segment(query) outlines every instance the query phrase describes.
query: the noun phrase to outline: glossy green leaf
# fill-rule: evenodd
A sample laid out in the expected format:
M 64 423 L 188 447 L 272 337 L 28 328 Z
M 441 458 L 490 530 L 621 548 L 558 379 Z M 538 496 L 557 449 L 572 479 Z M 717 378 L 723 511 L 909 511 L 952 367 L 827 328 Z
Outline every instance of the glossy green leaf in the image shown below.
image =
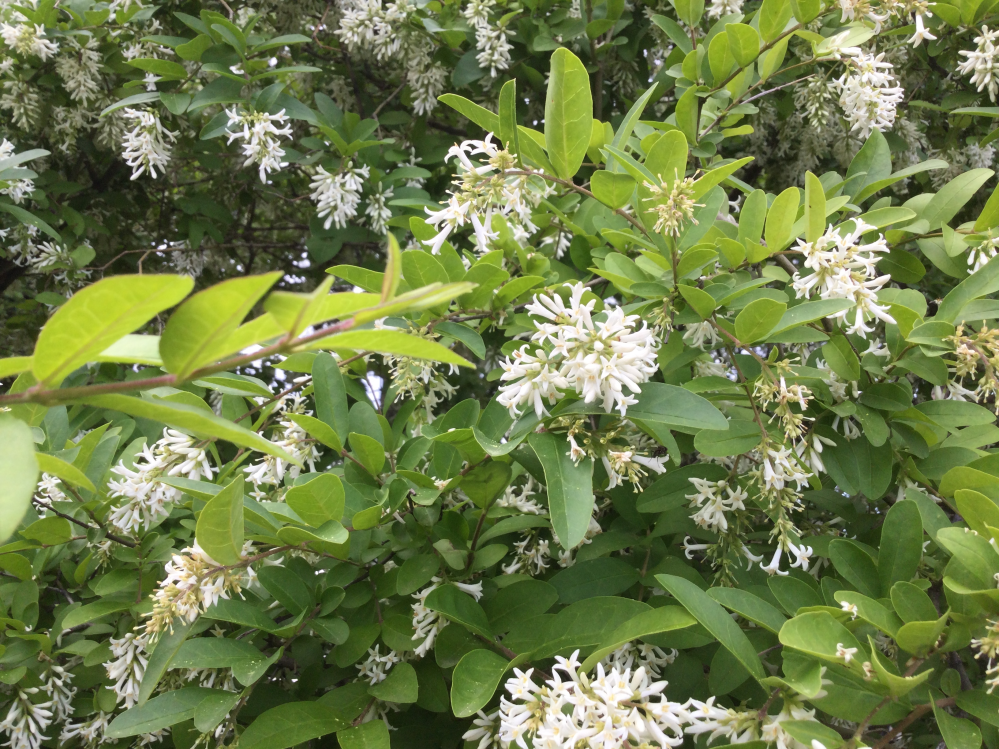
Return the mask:
M 583 458 L 576 464 L 569 455 L 569 446 L 565 437 L 548 432 L 536 433 L 529 435 L 528 441 L 543 467 L 552 526 L 556 539 L 563 549 L 571 549 L 583 540 L 589 524 L 594 502 L 592 483 L 593 461 L 589 458 Z
M 545 139 L 548 155 L 559 177 L 567 180 L 572 179 L 582 163 L 590 140 L 593 106 L 588 73 L 582 62 L 566 48 L 560 48 L 553 54 L 545 107 Z
M 0 453 L 0 541 L 5 541 L 14 533 L 31 503 L 39 476 L 39 468 L 34 449 L 34 442 L 31 428 L 23 422 L 5 414 L 0 414 L 0 444 L 4 445 Z

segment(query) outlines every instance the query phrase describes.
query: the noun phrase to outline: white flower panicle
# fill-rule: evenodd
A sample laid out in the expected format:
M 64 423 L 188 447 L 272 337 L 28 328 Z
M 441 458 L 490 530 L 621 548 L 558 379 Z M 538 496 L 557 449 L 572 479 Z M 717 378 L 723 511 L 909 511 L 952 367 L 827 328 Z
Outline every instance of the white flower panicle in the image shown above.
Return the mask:
M 565 395 L 563 391 L 574 390 L 587 403 L 599 402 L 607 413 L 616 408 L 623 418 L 629 405 L 635 405 L 641 387 L 657 370 L 656 354 L 658 341 L 646 324 L 636 330 L 640 316 L 626 314 L 619 306 L 606 311 L 606 320 L 594 322 L 591 316 L 595 298 L 584 304 L 582 299 L 587 287 L 580 284 L 566 284 L 571 290 L 568 307 L 559 296 L 537 295 L 526 310 L 547 322 L 535 322 L 537 329 L 531 340 L 537 345 L 532 356 L 526 344 L 501 363 L 503 371 L 498 402 L 517 416 L 523 403 L 532 406 L 539 418 L 546 412 L 545 401 L 552 406 Z M 550 352 L 541 348 L 546 342 L 550 344 Z
M 536 175 L 507 174 L 511 171 L 519 171 L 515 157 L 495 143 L 491 132 L 483 141 L 468 140 L 454 146 L 448 151 L 447 160 L 454 158 L 458 161 L 458 174 L 453 183 L 458 189 L 452 193 L 446 205 L 436 212 L 427 208 L 427 223 L 439 230 L 433 239 L 422 242 L 438 255 L 441 248 L 453 231 L 468 224 L 473 228 L 477 252 L 481 254 L 489 251 L 491 241 L 497 236 L 491 231 L 493 213 L 497 213 L 513 223 L 515 234 L 519 229 L 525 237 L 538 230 L 531 218 L 532 213 L 542 200 L 553 192 L 553 188 Z M 475 163 L 472 158 L 480 155 L 486 158 L 483 163 Z
M 636 665 L 644 669 L 650 676 L 658 678 L 662 675 L 664 667 L 673 663 L 678 654 L 676 649 L 666 651 L 659 647 L 645 643 L 628 642 L 612 652 L 601 661 L 605 669 L 617 669 L 621 671 L 634 668 Z
M 815 295 L 822 299 L 845 299 L 853 302 L 856 307 L 830 315 L 828 319 L 839 320 L 847 324 L 846 332 L 866 338 L 875 328 L 867 322 L 875 318 L 889 324 L 896 324 L 885 306 L 878 304 L 877 293 L 890 279 L 890 275 L 878 275 L 876 265 L 879 260 L 875 253 L 888 253 L 890 249 L 881 234 L 874 242 L 864 243 L 862 237 L 875 228 L 855 218 L 853 231 L 843 233 L 842 227 L 829 226 L 825 234 L 814 242 L 799 241 L 797 249 L 805 256 L 803 265 L 814 272 L 804 277 L 797 271 L 794 276 L 793 287 L 798 298 L 810 298 Z
M 316 203 L 318 218 L 326 218 L 323 228 L 328 230 L 333 224 L 339 229 L 345 228 L 349 220 L 356 216 L 361 197 L 363 181 L 370 178 L 370 167 L 365 165 L 355 168 L 349 159 L 342 166 L 340 170 L 331 174 L 321 167 L 317 167 L 316 174 L 311 183 L 311 200 Z
M 274 115 L 263 112 L 250 112 L 233 109 L 226 112 L 229 118 L 227 126 L 230 144 L 235 140 L 242 139 L 243 154 L 246 158 L 244 166 L 257 163 L 261 182 L 266 184 L 268 174 L 274 171 L 278 171 L 288 163 L 280 161 L 285 154 L 280 145 L 280 136 L 289 137 L 292 135 L 291 125 L 285 125 L 288 119 L 283 109 Z M 286 126 L 279 129 L 275 124 Z
M 493 25 L 489 17 L 496 4 L 490 0 L 470 0 L 462 12 L 463 16 L 475 30 L 478 53 L 476 57 L 479 67 L 490 72 L 491 78 L 496 78 L 500 72 L 507 69 L 512 61 L 511 54 L 512 46 L 508 39 L 508 32 L 505 25 Z
M 59 736 L 59 743 L 64 744 L 78 737 L 82 746 L 93 748 L 105 743 L 114 743 L 115 740 L 107 738 L 105 734 L 109 725 L 111 715 L 99 710 L 93 717 L 76 723 L 72 722 L 66 722 Z
M 991 30 L 984 24 L 981 28 L 981 34 L 974 39 L 977 48 L 971 51 L 960 50 L 959 54 L 967 58 L 959 64 L 957 69 L 960 74 L 971 76 L 971 84 L 977 87 L 978 92 L 987 90 L 991 101 L 995 102 L 999 86 L 999 62 L 997 62 L 997 51 L 995 43 L 999 30 Z
M 221 599 L 229 599 L 232 594 L 239 595 L 243 588 L 253 583 L 256 578 L 254 570 L 246 563 L 236 567 L 224 567 L 214 560 L 196 543 L 174 555 L 164 568 L 165 576 L 153 594 L 153 610 L 145 626 L 146 632 L 153 637 L 172 628 L 172 621 L 178 617 L 190 624 L 202 613 Z M 245 560 L 253 554 L 252 542 L 247 541 L 242 548 L 241 557 Z
M 365 209 L 365 213 L 368 218 L 372 230 L 378 234 L 384 234 L 387 230 L 388 222 L 392 217 L 392 210 L 388 203 L 394 195 L 394 189 L 390 186 L 384 188 L 380 181 L 373 188 L 368 198 L 368 203 Z
M 834 83 L 840 96 L 840 104 L 853 132 L 862 140 L 867 138 L 873 130 L 885 131 L 891 129 L 895 119 L 897 105 L 903 101 L 904 92 L 901 87 L 893 85 L 895 78 L 890 72 L 894 65 L 884 60 L 885 54 L 872 55 L 856 50 L 856 54 L 846 58 L 847 71 Z
M 402 657 L 394 650 L 390 650 L 384 655 L 380 654 L 380 645 L 376 645 L 373 649 L 369 649 L 367 658 L 356 665 L 359 670 L 359 677 L 373 685 L 384 681 L 387 677 L 389 672 L 394 665 L 402 661 Z
M 50 698 L 51 708 L 56 722 L 63 722 L 72 715 L 73 711 L 72 701 L 78 690 L 72 686 L 74 674 L 53 661 L 48 663 L 48 667 L 45 674 L 42 689 Z
M 440 586 L 443 582 L 442 578 L 434 576 L 431 580 L 431 584 L 412 595 L 416 602 L 412 605 L 414 633 L 412 640 L 417 641 L 422 640 L 415 649 L 416 656 L 422 658 L 433 649 L 438 634 L 448 623 L 448 619 L 443 619 L 437 612 L 427 608 L 425 604 L 430 593 Z M 482 583 L 471 584 L 458 582 L 453 584 L 463 592 L 469 594 L 477 601 L 483 596 Z
M 315 472 L 315 463 L 321 457 L 314 439 L 294 421 L 286 417 L 279 421 L 281 431 L 270 440 L 297 459 L 300 463 L 308 466 L 311 472 Z M 281 485 L 286 473 L 296 479 L 302 471 L 300 466 L 273 455 L 266 455 L 259 463 L 248 466 L 243 469 L 246 474 L 246 479 L 254 485 L 252 496 L 261 500 L 267 494 L 261 487 L 267 485 L 277 487 Z M 312 416 L 312 411 L 305 409 L 305 399 L 296 393 L 292 398 L 283 400 L 279 407 L 284 413 L 300 413 Z
M 532 678 L 534 668 L 525 672 L 514 668 L 515 676 L 507 680 L 505 688 L 509 696 L 501 699 L 496 734 L 500 747 L 515 745 L 525 749 L 529 745 L 565 749 L 606 749 L 625 746 L 672 747 L 682 744 L 686 710 L 682 705 L 670 702 L 662 694 L 667 685 L 666 681 L 653 681 L 643 666 L 633 670 L 616 665 L 606 668 L 598 663 L 594 676 L 581 673 L 577 650 L 569 659 L 557 655 L 551 678 L 539 685 Z M 471 741 L 481 736 L 470 731 L 464 738 Z
M 151 447 L 146 444 L 135 458 L 133 468 L 127 468 L 122 460 L 111 472 L 120 477 L 108 483 L 110 497 L 126 499 L 124 503 L 113 507 L 108 518 L 115 528 L 123 533 L 136 534 L 140 529 L 146 530 L 169 514 L 167 505 L 178 500 L 183 495 L 181 491 L 158 480 L 162 477 L 179 477 L 195 480 L 213 476 L 213 469 L 209 462 L 206 449 L 196 446 L 194 438 L 166 427 L 163 437 Z
M 44 26 L 25 22 L 12 24 L 6 23 L 0 23 L 0 36 L 6 45 L 16 53 L 27 56 L 35 56 L 44 61 L 58 52 L 58 44 L 46 38 Z
M 724 480 L 714 481 L 698 478 L 688 478 L 696 489 L 696 493 L 686 495 L 692 509 L 697 507 L 697 512 L 690 518 L 700 527 L 719 534 L 729 530 L 728 513 L 745 510 L 745 502 L 748 498 L 748 493 L 743 489 Z
M 9 736 L 9 741 L 4 745 L 14 749 L 40 749 L 42 742 L 48 739 L 43 733 L 52 724 L 53 716 L 51 702 L 34 703 L 30 697 L 42 691 L 37 687 L 24 689 L 17 688 L 6 717 L 0 724 L 0 730 Z
M 71 39 L 69 45 L 63 48 L 62 54 L 56 60 L 55 69 L 71 99 L 86 106 L 98 100 L 102 93 L 99 69 L 101 59 L 96 38 L 91 37 L 83 46 L 75 39 Z
M 122 156 L 133 171 L 131 179 L 136 180 L 146 172 L 153 178 L 157 177 L 157 168 L 162 174 L 170 160 L 172 146 L 168 141 L 175 141 L 176 134 L 164 128 L 157 114 L 149 109 L 139 110 L 125 108 L 124 117 L 135 122 L 134 128 L 125 133 L 122 143 L 124 150 Z
M 148 663 L 149 634 L 143 633 L 126 632 L 121 638 L 110 638 L 110 645 L 114 660 L 103 663 L 109 677 L 114 683 L 112 687 L 116 695 L 118 703 L 124 705 L 125 709 L 131 709 L 138 701 L 141 682 Z

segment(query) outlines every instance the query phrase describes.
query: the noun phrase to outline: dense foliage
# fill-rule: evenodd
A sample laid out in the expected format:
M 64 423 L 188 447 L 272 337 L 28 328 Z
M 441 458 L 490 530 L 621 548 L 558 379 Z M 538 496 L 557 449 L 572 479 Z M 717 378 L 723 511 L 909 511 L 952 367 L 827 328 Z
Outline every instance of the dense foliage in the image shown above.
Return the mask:
M 781 749 L 999 745 L 999 380 L 999 189 L 994 189 L 995 2 L 899 0 L 676 0 L 672 4 L 599 2 L 263 2 L 252 6 L 43 0 L 31 6 L 0 2 L 0 257 L 4 333 L 0 433 L 0 729 L 12 749 L 158 745 L 287 749 L 292 746 L 550 748 L 777 746 Z

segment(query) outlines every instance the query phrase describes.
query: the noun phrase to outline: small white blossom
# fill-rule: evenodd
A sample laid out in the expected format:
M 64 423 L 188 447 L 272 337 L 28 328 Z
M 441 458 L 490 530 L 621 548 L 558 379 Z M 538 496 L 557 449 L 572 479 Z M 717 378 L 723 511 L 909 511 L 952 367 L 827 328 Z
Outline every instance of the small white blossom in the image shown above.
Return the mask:
M 126 108 L 124 112 L 124 118 L 136 121 L 133 129 L 125 133 L 122 145 L 124 149 L 122 156 L 133 171 L 131 180 L 137 179 L 146 172 L 152 177 L 157 178 L 157 168 L 163 174 L 170 159 L 172 146 L 168 141 L 175 141 L 176 134 L 164 128 L 157 114 L 149 110 L 137 110 Z
M 227 125 L 230 145 L 234 140 L 242 139 L 243 154 L 246 158 L 244 166 L 257 163 L 261 182 L 266 184 L 268 174 L 273 171 L 278 171 L 288 163 L 280 161 L 286 152 L 280 147 L 280 136 L 288 137 L 292 135 L 291 125 L 279 129 L 275 124 L 284 125 L 288 119 L 284 110 L 272 115 L 265 112 L 249 112 L 233 109 L 227 111 L 229 120 Z

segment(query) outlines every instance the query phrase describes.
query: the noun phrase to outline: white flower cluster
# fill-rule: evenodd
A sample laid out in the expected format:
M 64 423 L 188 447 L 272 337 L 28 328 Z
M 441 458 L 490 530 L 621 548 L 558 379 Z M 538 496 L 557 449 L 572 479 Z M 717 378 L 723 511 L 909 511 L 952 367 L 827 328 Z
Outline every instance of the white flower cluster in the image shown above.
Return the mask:
M 278 129 L 275 124 L 284 125 L 288 119 L 284 110 L 272 115 L 265 112 L 253 112 L 239 111 L 235 108 L 227 111 L 229 120 L 226 128 L 239 127 L 235 130 L 228 129 L 230 145 L 234 140 L 242 139 L 243 154 L 246 158 L 244 167 L 254 163 L 258 165 L 260 180 L 266 184 L 268 174 L 273 171 L 278 171 L 288 163 L 280 161 L 285 154 L 280 145 L 279 136 L 291 137 L 292 133 L 290 124 Z
M 997 62 L 997 50 L 994 42 L 999 34 L 999 29 L 991 30 L 984 24 L 981 29 L 981 34 L 974 39 L 977 49 L 970 51 L 960 50 L 959 54 L 968 58 L 959 64 L 957 69 L 959 73 L 971 76 L 971 84 L 977 86 L 978 91 L 988 90 L 991 101 L 995 102 L 999 86 L 999 62 Z
M 436 417 L 434 410 L 438 405 L 448 400 L 455 394 L 456 390 L 446 379 L 448 375 L 456 374 L 458 370 L 455 365 L 449 365 L 447 374 L 437 369 L 436 363 L 428 360 L 410 357 L 385 355 L 385 363 L 390 369 L 392 385 L 396 392 L 394 403 L 409 398 L 417 401 L 421 409 L 413 414 L 414 424 L 432 423 Z M 406 333 L 431 341 L 435 341 L 440 337 L 427 327 L 417 328 L 411 326 Z M 384 324 L 383 319 L 375 322 L 376 329 L 400 330 Z
M 793 286 L 798 298 L 809 298 L 816 294 L 822 299 L 847 299 L 855 303 L 855 308 L 844 310 L 829 317 L 847 323 L 847 318 L 852 315 L 853 321 L 847 328 L 847 332 L 865 337 L 874 330 L 873 325 L 867 326 L 866 321 L 876 318 L 890 324 L 896 324 L 886 307 L 878 304 L 877 293 L 890 279 L 890 275 L 878 276 L 876 265 L 879 259 L 874 253 L 887 253 L 890 249 L 881 234 L 875 242 L 863 243 L 862 236 L 875 228 L 858 219 L 854 219 L 855 228 L 843 235 L 841 228 L 828 227 L 824 235 L 814 242 L 799 241 L 797 249 L 805 255 L 804 266 L 814 272 L 807 277 L 795 272 Z
M 327 217 L 323 229 L 329 229 L 333 224 L 339 229 L 345 228 L 349 220 L 356 216 L 363 186 L 363 180 L 370 179 L 370 167 L 365 165 L 355 168 L 350 160 L 344 162 L 340 170 L 332 174 L 318 166 L 310 187 L 312 191 L 310 199 L 316 203 L 319 218 Z
M 537 346 L 532 356 L 526 345 L 502 362 L 503 373 L 498 402 L 517 416 L 521 405 L 531 404 L 539 418 L 546 412 L 545 399 L 551 406 L 564 396 L 564 390 L 574 390 L 587 403 L 600 402 L 607 413 L 616 408 L 623 418 L 629 405 L 637 403 L 634 394 L 640 393 L 640 384 L 646 382 L 657 370 L 656 354 L 658 341 L 647 326 L 635 330 L 639 316 L 626 314 L 619 306 L 606 312 L 606 321 L 593 322 L 591 312 L 596 301 L 581 302 L 587 287 L 580 284 L 566 284 L 571 290 L 568 307 L 559 296 L 537 295 L 527 308 L 530 313 L 550 322 L 536 322 L 537 331 L 530 339 L 537 345 L 552 344 L 550 353 Z
M 395 664 L 402 661 L 402 657 L 394 650 L 390 650 L 384 655 L 380 654 L 380 645 L 376 645 L 373 649 L 369 649 L 367 658 L 356 665 L 359 670 L 359 677 L 373 685 L 383 681 L 387 678 L 388 673 Z
M 677 649 L 672 649 L 668 652 L 659 647 L 641 642 L 628 642 L 605 657 L 601 662 L 606 669 L 616 669 L 620 671 L 631 669 L 636 665 L 642 668 L 653 677 L 661 677 L 664 667 L 673 663 L 678 654 Z
M 479 52 L 476 59 L 481 69 L 489 70 L 491 78 L 496 78 L 500 72 L 507 69 L 511 62 L 511 54 L 512 46 L 508 39 L 506 25 L 492 24 L 490 14 L 496 4 L 491 0 L 469 0 L 462 14 L 475 31 L 476 39 L 476 47 Z
M 47 508 L 51 508 L 53 503 L 66 501 L 67 498 L 62 490 L 62 484 L 59 478 L 43 472 L 39 481 L 34 500 L 36 506 L 40 509 Z
M 25 22 L 12 24 L 0 23 L 0 37 L 8 47 L 18 54 L 36 56 L 44 61 L 58 52 L 58 44 L 45 38 L 44 26 Z M 19 16 L 23 15 L 18 12 Z
M 786 550 L 784 544 L 779 542 L 769 565 L 761 565 L 761 569 L 771 575 L 786 576 L 790 573 L 780 569 L 780 563 L 783 553 L 786 551 L 789 556 L 794 556 L 794 562 L 789 565 L 793 568 L 799 568 L 803 571 L 807 571 L 810 563 L 810 559 L 814 551 L 812 547 L 803 544 L 798 544 L 788 541 Z
M 157 480 L 162 477 L 181 477 L 194 480 L 213 476 L 213 469 L 209 462 L 206 450 L 202 447 L 197 447 L 193 438 L 176 430 L 165 428 L 163 437 L 150 448 L 147 444 L 136 457 L 132 468 L 127 468 L 122 460 L 111 471 L 121 478 L 110 481 L 108 485 L 110 497 L 127 499 L 125 503 L 112 508 L 108 519 L 115 528 L 124 533 L 135 534 L 141 529 L 147 530 L 154 524 L 169 514 L 166 505 L 178 500 L 183 495 L 181 491 Z
M 712 0 L 706 11 L 708 18 L 716 20 L 724 16 L 741 13 L 744 0 Z
M 834 84 L 840 96 L 840 104 L 850 125 L 851 132 L 856 132 L 858 137 L 864 141 L 874 129 L 884 132 L 891 129 L 895 119 L 897 105 L 904 100 L 904 92 L 901 87 L 892 85 L 895 79 L 890 72 L 894 65 L 884 60 L 885 54 L 866 54 L 855 48 L 846 48 L 856 53 L 844 60 L 848 70 Z
M 513 544 L 514 559 L 501 567 L 503 574 L 512 574 L 520 572 L 533 576 L 539 575 L 549 566 L 551 558 L 550 543 L 548 539 L 542 538 L 537 531 L 527 531 L 522 534 L 521 540 Z
M 348 50 L 369 52 L 376 60 L 383 61 L 401 57 L 410 45 L 410 34 L 403 30 L 404 25 L 417 7 L 408 0 L 397 0 L 383 4 L 382 0 L 347 0 L 341 4 L 342 15 L 338 29 L 334 32 L 347 46 Z
M 514 509 L 523 514 L 547 515 L 547 510 L 530 497 L 536 496 L 538 486 L 533 478 L 529 476 L 527 481 L 522 487 L 508 486 L 503 495 L 496 500 L 495 505 L 500 508 Z
M 297 465 L 272 455 L 267 455 L 258 463 L 244 468 L 246 479 L 254 485 L 252 496 L 258 499 L 266 498 L 266 492 L 260 488 L 265 485 L 281 486 L 286 472 L 293 478 L 297 478 L 302 469 Z M 315 471 L 315 462 L 321 457 L 314 441 L 297 423 L 285 417 L 278 422 L 283 429 L 276 438 L 272 438 L 271 441 L 308 466 L 310 471 Z M 306 400 L 296 393 L 290 400 L 283 400 L 278 407 L 285 413 L 302 413 L 310 416 L 313 413 L 305 408 Z
M 647 475 L 645 468 L 652 470 L 655 474 L 661 474 L 665 472 L 665 464 L 669 456 L 650 457 L 633 450 L 610 450 L 600 457 L 609 478 L 608 490 L 628 482 L 632 484 L 635 492 L 643 491 L 639 480 Z
M 373 187 L 364 212 L 368 218 L 371 229 L 378 234 L 386 233 L 389 221 L 392 217 L 392 210 L 388 204 L 394 194 L 394 188 L 390 186 L 384 188 L 381 182 Z
M 438 103 L 438 98 L 445 90 L 449 77 L 447 69 L 439 63 L 433 61 L 429 55 L 423 55 L 419 63 L 409 66 L 407 74 L 407 81 L 412 91 L 412 106 L 416 115 L 429 115 L 436 107 Z
M 529 745 L 566 749 L 604 749 L 627 746 L 647 746 L 674 747 L 683 743 L 683 730 L 687 712 L 683 705 L 671 702 L 662 696 L 668 682 L 653 680 L 643 666 L 634 670 L 613 666 L 606 669 L 602 663 L 597 665 L 595 676 L 579 672 L 581 664 L 576 650 L 568 659 L 557 655 L 551 678 L 540 685 L 531 679 L 534 668 L 524 672 L 514 668 L 515 676 L 507 680 L 505 687 L 510 697 L 502 697 L 498 714 L 498 727 L 479 726 L 463 736 L 468 741 L 482 739 L 491 728 L 500 746 L 505 747 L 515 743 L 524 749 Z
M 425 605 L 426 600 L 430 593 L 442 584 L 442 579 L 436 576 L 431 579 L 431 584 L 412 595 L 416 602 L 412 605 L 414 633 L 412 640 L 417 641 L 422 640 L 415 649 L 415 656 L 422 658 L 433 649 L 438 634 L 448 623 L 447 619 L 441 618 L 438 612 L 428 609 Z M 483 596 L 482 582 L 471 584 L 458 582 L 454 584 L 462 591 L 470 595 L 477 601 Z
M 94 716 L 78 723 L 67 722 L 60 733 L 59 743 L 64 744 L 78 737 L 81 745 L 93 748 L 105 743 L 113 743 L 114 739 L 108 739 L 105 734 L 109 724 L 110 715 L 102 711 L 98 711 Z
M 685 497 L 690 500 L 690 508 L 697 508 L 697 512 L 690 518 L 701 528 L 717 533 L 724 533 L 729 527 L 727 513 L 746 510 L 744 502 L 748 499 L 748 494 L 743 488 L 730 484 L 727 480 L 714 481 L 698 478 L 689 478 L 688 481 L 693 484 L 697 491 Z
M 110 638 L 110 645 L 114 660 L 103 663 L 109 677 L 114 683 L 112 687 L 116 695 L 118 704 L 124 703 L 125 709 L 131 709 L 136 703 L 139 697 L 139 691 L 143 676 L 148 663 L 149 634 L 143 633 L 126 632 L 121 638 Z
M 516 240 L 526 244 L 530 234 L 539 230 L 531 220 L 532 211 L 542 200 L 553 192 L 553 187 L 538 177 L 522 174 L 506 174 L 517 169 L 515 157 L 495 143 L 491 132 L 484 141 L 469 140 L 455 145 L 449 150 L 446 160 L 457 158 L 459 170 L 453 184 L 460 189 L 452 193 L 448 203 L 439 211 L 428 210 L 427 223 L 438 229 L 439 233 L 431 240 L 423 242 L 437 255 L 452 231 L 467 224 L 472 226 L 476 241 L 476 249 L 480 254 L 488 251 L 491 240 L 497 236 L 491 230 L 494 211 L 511 221 Z M 485 156 L 485 163 L 477 164 L 470 158 L 479 155 Z
M 783 446 L 776 448 L 768 448 L 762 460 L 762 477 L 765 489 L 769 491 L 782 490 L 791 483 L 795 484 L 798 491 L 808 485 L 809 474 L 801 469 L 794 458 L 792 452 L 789 448 Z
M 165 169 L 170 159 L 172 145 L 167 141 L 175 141 L 175 134 L 163 127 L 158 115 L 149 109 L 137 110 L 126 108 L 124 112 L 125 118 L 135 121 L 133 129 L 125 133 L 122 143 L 124 150 L 122 156 L 133 171 L 131 180 L 137 179 L 146 172 L 154 179 L 158 176 L 156 170 L 165 173 Z
M 102 91 L 99 69 L 101 58 L 96 38 L 92 37 L 82 46 L 75 38 L 71 39 L 69 44 L 63 48 L 62 54 L 56 60 L 55 69 L 71 99 L 85 106 L 95 102 L 101 97 Z
M 19 204 L 23 202 L 25 198 L 33 192 L 35 188 L 32 179 L 23 178 L 22 179 L 4 180 L 0 180 L 0 194 L 4 194 L 11 198 L 14 203 Z M 15 155 L 15 145 L 5 138 L 0 143 L 0 160 L 6 159 Z M 0 238 L 7 232 L 0 232 Z M 13 259 L 18 263 L 18 256 Z M 29 228 L 36 229 L 33 226 Z
M 164 568 L 165 576 L 153 594 L 153 610 L 146 624 L 146 632 L 153 636 L 171 628 L 174 618 L 179 617 L 190 623 L 220 599 L 227 599 L 255 581 L 257 573 L 249 566 L 225 567 L 216 562 L 196 543 L 174 555 Z M 252 541 L 247 541 L 240 552 L 243 560 L 252 555 Z
M 40 749 L 42 742 L 48 739 L 43 733 L 53 723 L 52 702 L 33 703 L 30 697 L 42 691 L 37 687 L 24 689 L 17 689 L 5 719 L 0 724 L 0 731 L 5 732 L 11 739 L 4 745 L 14 749 Z
M 41 689 L 50 697 L 51 708 L 56 722 L 62 722 L 72 715 L 73 711 L 72 701 L 77 692 L 76 688 L 72 686 L 74 674 L 53 661 L 49 661 Z

